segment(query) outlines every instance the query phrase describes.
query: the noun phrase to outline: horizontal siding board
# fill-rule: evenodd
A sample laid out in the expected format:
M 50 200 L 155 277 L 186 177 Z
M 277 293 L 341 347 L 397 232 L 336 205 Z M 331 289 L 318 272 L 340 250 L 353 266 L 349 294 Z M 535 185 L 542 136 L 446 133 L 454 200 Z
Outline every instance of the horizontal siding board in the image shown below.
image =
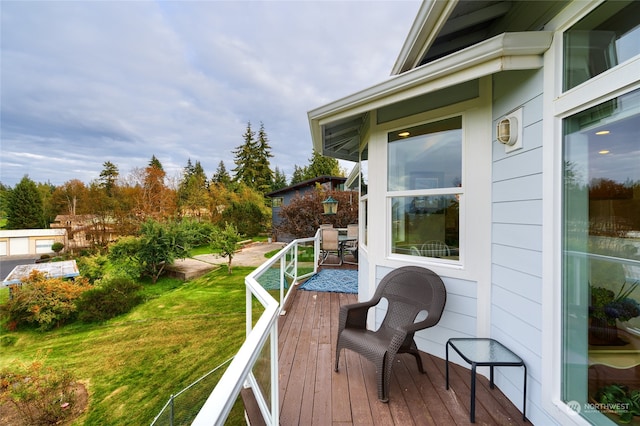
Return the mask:
M 469 297 L 456 295 L 456 294 L 447 293 L 447 298 L 445 312 L 457 313 L 474 317 L 478 316 L 477 315 L 477 299 Z
M 494 287 L 500 287 L 522 296 L 537 303 L 542 303 L 542 282 L 540 276 L 536 276 L 499 265 L 494 264 L 492 267 L 492 279 Z
M 445 310 L 437 326 L 439 329 L 440 327 L 450 331 L 454 331 L 469 335 L 475 335 L 476 325 L 476 317 L 471 315 L 467 315 L 451 312 Z
M 542 204 L 542 200 L 524 200 L 526 201 L 521 201 L 494 203 L 492 209 L 493 220 L 494 224 L 499 223 L 519 224 L 542 225 L 542 212 L 541 208 Z
M 523 347 L 527 347 L 533 354 L 542 354 L 541 343 L 541 333 L 540 329 L 523 320 L 520 315 L 514 315 L 497 306 L 493 306 L 492 311 L 492 335 L 498 336 L 499 334 L 504 336 L 503 339 L 510 339 L 501 342 L 515 351 L 513 347 L 516 342 Z
M 500 308 L 530 325 L 538 329 L 542 328 L 541 319 L 539 315 L 541 308 L 540 304 L 500 287 L 494 286 L 492 293 L 492 305 Z
M 542 121 L 538 121 L 525 126 L 523 130 L 523 149 L 524 151 L 540 149 L 543 144 L 543 125 Z
M 492 185 L 493 197 L 493 202 L 514 201 L 540 199 L 542 198 L 542 174 L 534 174 L 502 181 L 494 182 Z
M 493 166 L 493 181 L 498 182 L 531 175 L 539 174 L 542 155 L 542 148 L 537 148 L 531 150 L 519 152 L 518 154 L 503 160 L 496 161 Z
M 498 245 L 492 245 L 492 255 L 494 260 L 494 264 L 532 275 L 536 276 L 540 276 L 542 271 L 542 256 L 541 252 Z
M 516 109 L 521 105 L 531 102 L 541 96 L 543 88 L 543 69 L 535 70 L 509 71 L 496 74 L 493 77 L 493 114 L 495 120 Z
M 542 227 L 539 225 L 502 223 L 494 223 L 492 229 L 492 239 L 493 243 L 507 246 L 525 248 L 525 249 L 541 251 L 542 249 Z

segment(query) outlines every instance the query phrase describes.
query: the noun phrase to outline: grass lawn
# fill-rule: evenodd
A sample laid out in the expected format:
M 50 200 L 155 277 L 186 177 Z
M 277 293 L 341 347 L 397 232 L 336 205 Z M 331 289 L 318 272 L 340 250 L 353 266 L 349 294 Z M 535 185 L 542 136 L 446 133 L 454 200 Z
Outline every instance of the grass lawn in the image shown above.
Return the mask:
M 13 332 L 0 331 L 0 342 L 11 342 L 0 348 L 0 370 L 19 363 L 29 363 L 36 359 L 44 360 L 45 365 L 68 369 L 88 388 L 89 404 L 86 413 L 73 424 L 78 425 L 149 425 L 170 397 L 234 355 L 245 339 L 245 292 L 244 279 L 254 268 L 236 267 L 230 277 L 223 267 L 191 282 L 163 279 L 155 284 L 147 284 L 148 301 L 127 314 L 102 324 L 72 324 L 50 332 L 27 331 Z M 226 424 L 244 424 L 242 404 L 237 402 Z

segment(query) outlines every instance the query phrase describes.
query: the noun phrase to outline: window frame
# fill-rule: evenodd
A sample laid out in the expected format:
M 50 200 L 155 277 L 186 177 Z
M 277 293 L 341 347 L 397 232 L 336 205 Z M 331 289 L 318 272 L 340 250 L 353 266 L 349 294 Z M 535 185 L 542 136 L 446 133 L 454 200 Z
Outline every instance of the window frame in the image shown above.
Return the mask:
M 385 258 L 406 262 L 462 268 L 464 258 L 466 235 L 464 231 L 465 193 L 465 185 L 467 173 L 466 166 L 466 126 L 467 122 L 464 108 L 458 107 L 454 113 L 433 115 L 427 119 L 412 121 L 407 125 L 398 125 L 385 129 L 385 180 L 385 211 L 386 232 Z M 461 120 L 461 178 L 462 186 L 430 189 L 404 190 L 389 190 L 388 183 L 388 145 L 395 142 L 388 142 L 388 134 L 404 129 L 445 120 L 459 116 Z M 459 245 L 458 249 L 459 253 L 458 259 L 445 259 L 433 257 L 407 255 L 409 254 L 393 253 L 393 219 L 392 202 L 393 198 L 403 197 L 432 196 L 435 195 L 454 195 L 459 197 L 458 238 Z
M 640 73 L 640 56 L 634 57 L 568 90 L 563 91 L 564 61 L 563 33 L 599 6 L 603 1 L 590 3 L 574 2 L 548 24 L 547 28 L 555 32 L 554 40 L 544 59 L 543 139 L 555 142 L 543 150 L 543 163 L 552 165 L 543 176 L 543 199 L 550 200 L 543 208 L 543 238 L 543 249 L 542 298 L 545 302 L 542 307 L 542 335 L 554 337 L 542 340 L 542 364 L 553 366 L 542 371 L 542 394 L 547 396 L 542 399 L 542 407 L 558 421 L 576 424 L 591 425 L 585 418 L 576 415 L 575 411 L 563 401 L 562 388 L 563 372 L 562 368 L 563 358 L 562 350 L 564 342 L 562 318 L 563 312 L 563 239 L 554 237 L 564 233 L 562 207 L 563 203 L 562 144 L 563 139 L 562 130 L 563 120 L 574 114 L 639 88 L 640 84 L 637 77 Z

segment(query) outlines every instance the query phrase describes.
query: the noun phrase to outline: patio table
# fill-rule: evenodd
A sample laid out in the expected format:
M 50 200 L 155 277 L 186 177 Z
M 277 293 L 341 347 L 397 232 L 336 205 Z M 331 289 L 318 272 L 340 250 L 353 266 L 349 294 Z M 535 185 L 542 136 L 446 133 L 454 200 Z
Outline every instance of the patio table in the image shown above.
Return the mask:
M 523 421 L 526 421 L 526 389 L 527 373 L 526 366 L 521 358 L 495 339 L 487 338 L 452 338 L 447 341 L 446 347 L 446 389 L 449 390 L 449 345 L 468 363 L 471 364 L 471 391 L 470 422 L 475 424 L 475 400 L 476 378 L 476 366 L 490 366 L 490 388 L 494 389 L 494 367 L 499 366 L 522 366 L 524 369 L 524 387 L 523 406 L 522 410 L 523 416 Z

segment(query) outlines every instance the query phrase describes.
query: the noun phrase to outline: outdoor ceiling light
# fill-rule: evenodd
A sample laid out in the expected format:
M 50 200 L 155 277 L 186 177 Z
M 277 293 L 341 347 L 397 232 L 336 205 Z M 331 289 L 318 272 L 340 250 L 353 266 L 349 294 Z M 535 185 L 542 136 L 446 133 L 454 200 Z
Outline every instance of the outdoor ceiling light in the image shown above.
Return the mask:
M 610 134 L 610 131 L 606 130 L 601 130 L 603 131 L 599 131 L 594 134 L 598 135 L 606 135 Z
M 401 137 L 408 137 L 410 134 L 410 132 L 406 131 L 405 131 L 398 133 L 398 136 Z

